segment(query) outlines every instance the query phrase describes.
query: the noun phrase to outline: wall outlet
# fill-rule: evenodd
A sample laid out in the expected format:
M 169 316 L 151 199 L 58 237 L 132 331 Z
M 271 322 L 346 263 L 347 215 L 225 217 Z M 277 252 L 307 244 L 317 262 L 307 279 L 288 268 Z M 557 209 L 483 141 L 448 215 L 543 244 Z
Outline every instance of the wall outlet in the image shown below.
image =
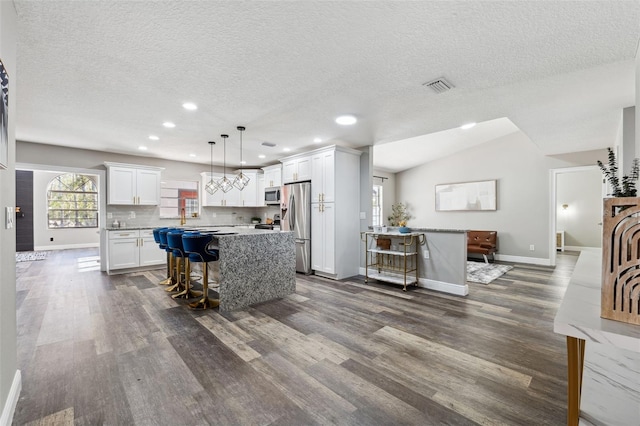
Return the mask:
M 430 254 L 428 250 L 423 250 L 423 255 L 424 259 L 428 259 L 430 258 Z
M 531 251 L 535 251 L 535 247 L 533 244 L 529 246 L 529 250 Z
M 211 217 L 214 218 L 216 217 L 216 213 L 214 211 L 212 214 L 211 212 Z
M 53 242 L 54 240 L 54 238 L 52 237 L 50 237 L 50 242 Z
M 136 215 L 134 211 L 130 211 L 129 216 L 130 219 L 135 219 L 136 217 Z
M 366 220 L 367 216 L 366 218 L 366 212 L 360 212 L 360 219 L 362 220 Z
M 5 210 L 5 229 L 12 229 L 14 225 L 15 209 L 14 207 L 6 207 Z
M 107 219 L 112 219 L 113 217 L 113 213 L 109 212 L 107 214 Z

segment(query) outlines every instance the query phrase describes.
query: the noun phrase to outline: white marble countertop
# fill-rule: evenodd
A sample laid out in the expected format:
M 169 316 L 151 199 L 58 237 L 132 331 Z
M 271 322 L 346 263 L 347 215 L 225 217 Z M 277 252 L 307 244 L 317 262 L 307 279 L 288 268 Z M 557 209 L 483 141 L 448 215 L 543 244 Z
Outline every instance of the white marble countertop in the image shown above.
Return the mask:
M 640 352 L 640 326 L 606 319 L 600 318 L 601 300 L 601 277 L 602 259 L 601 250 L 595 249 L 586 249 L 582 251 L 560 307 L 557 312 L 554 322 L 554 332 L 568 336 L 580 338 L 586 341 L 601 343 L 636 352 Z

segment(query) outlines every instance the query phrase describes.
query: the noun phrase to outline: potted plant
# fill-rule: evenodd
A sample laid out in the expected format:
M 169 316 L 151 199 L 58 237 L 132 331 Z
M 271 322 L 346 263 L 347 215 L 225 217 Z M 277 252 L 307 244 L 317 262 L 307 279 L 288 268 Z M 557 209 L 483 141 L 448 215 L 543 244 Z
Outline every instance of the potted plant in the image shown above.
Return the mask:
M 411 217 L 407 210 L 408 206 L 403 203 L 394 203 L 392 206 L 392 211 L 388 218 L 389 222 L 391 226 L 399 226 L 399 232 L 404 233 L 410 232 L 407 226 L 407 222 Z
M 640 256 L 636 236 L 640 215 L 640 200 L 637 196 L 636 183 L 638 179 L 640 169 L 638 159 L 633 160 L 631 173 L 618 178 L 618 166 L 615 154 L 611 148 L 608 148 L 608 164 L 604 165 L 601 161 L 596 162 L 610 185 L 613 197 L 604 199 L 603 206 L 602 280 L 601 293 L 601 317 L 608 319 L 640 325 L 640 312 L 629 308 L 639 303 L 637 292 L 633 291 L 633 281 L 640 271 Z

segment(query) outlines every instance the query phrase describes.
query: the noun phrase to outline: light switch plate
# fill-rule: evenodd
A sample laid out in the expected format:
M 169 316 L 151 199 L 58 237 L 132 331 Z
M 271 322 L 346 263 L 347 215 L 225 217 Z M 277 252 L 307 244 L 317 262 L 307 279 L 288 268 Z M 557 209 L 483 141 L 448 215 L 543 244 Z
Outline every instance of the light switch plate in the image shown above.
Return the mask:
M 5 210 L 5 228 L 7 229 L 11 229 L 13 228 L 15 212 L 15 208 L 13 207 L 6 207 Z
M 367 216 L 366 218 L 366 212 L 360 212 L 360 219 L 362 220 L 366 220 Z

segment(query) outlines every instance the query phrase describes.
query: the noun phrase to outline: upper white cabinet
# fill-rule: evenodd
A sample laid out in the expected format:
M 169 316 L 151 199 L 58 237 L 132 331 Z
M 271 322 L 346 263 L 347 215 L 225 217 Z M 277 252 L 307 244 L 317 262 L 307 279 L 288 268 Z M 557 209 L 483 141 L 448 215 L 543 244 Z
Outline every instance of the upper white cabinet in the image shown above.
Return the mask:
M 335 201 L 335 182 L 336 178 L 335 159 L 335 150 L 330 150 L 318 152 L 312 155 L 312 174 L 311 185 L 312 197 L 311 199 L 312 203 L 323 202 L 331 203 Z
M 202 179 L 202 207 L 238 206 L 241 205 L 240 191 L 235 187 L 226 193 L 219 189 L 213 194 L 209 194 L 206 190 L 206 186 L 212 176 L 215 181 L 225 176 L 221 173 L 214 173 L 213 176 L 208 172 L 201 173 Z M 228 179 L 233 180 L 234 175 L 227 174 Z
M 160 190 L 161 174 L 162 168 L 115 163 L 105 162 L 107 169 L 108 203 L 112 205 L 160 205 Z
M 276 187 L 280 187 L 282 184 L 282 167 L 281 163 L 276 165 L 268 166 L 261 169 L 264 171 L 264 188 Z
M 311 158 L 308 154 L 301 156 L 293 156 L 282 159 L 282 179 L 284 184 L 294 182 L 311 180 Z
M 239 191 L 239 206 L 252 207 L 260 206 L 264 205 L 264 187 L 259 185 L 259 180 L 263 178 L 263 174 L 261 170 L 253 169 L 244 169 L 243 173 L 250 179 L 246 187 L 241 192 L 234 188 L 234 190 Z

